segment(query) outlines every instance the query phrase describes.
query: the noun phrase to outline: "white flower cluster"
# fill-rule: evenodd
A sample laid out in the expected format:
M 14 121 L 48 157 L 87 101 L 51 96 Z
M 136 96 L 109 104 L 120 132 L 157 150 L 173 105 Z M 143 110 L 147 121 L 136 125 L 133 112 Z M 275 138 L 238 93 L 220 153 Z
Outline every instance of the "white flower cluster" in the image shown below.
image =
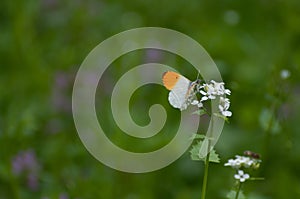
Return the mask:
M 231 92 L 230 90 L 225 88 L 225 83 L 223 82 L 217 82 L 211 79 L 210 83 L 199 84 L 197 88 L 197 92 L 201 94 L 201 98 L 200 101 L 196 100 L 191 101 L 191 105 L 196 105 L 200 108 L 203 107 L 203 102 L 208 100 L 212 100 L 219 99 L 219 105 L 218 107 L 220 112 L 223 116 L 228 117 L 232 116 L 232 112 L 228 110 L 230 106 L 230 100 L 224 96 L 229 95 L 232 93 Z
M 241 182 L 244 182 L 251 177 L 250 176 L 250 175 L 244 172 L 242 169 L 247 168 L 257 169 L 258 168 L 261 161 L 260 159 L 250 157 L 246 156 L 241 156 L 237 155 L 236 154 L 235 159 L 229 159 L 227 163 L 224 164 L 224 166 L 229 166 L 237 170 L 237 174 L 233 175 L 235 176 L 233 177 Z
M 222 82 L 218 83 L 213 80 L 210 81 L 212 82 L 208 84 L 206 83 L 199 87 L 199 91 L 202 95 L 201 101 L 205 101 L 209 99 L 216 99 L 217 96 L 221 96 L 226 94 L 229 95 L 231 94 L 231 91 L 229 89 L 225 89 L 224 84 L 226 83 Z M 204 90 L 201 90 L 202 89 Z
M 257 164 L 257 160 L 254 159 L 249 157 L 236 155 L 235 157 L 237 158 L 233 159 L 229 159 L 228 162 L 223 165 L 225 166 L 229 166 L 235 169 L 238 169 L 242 167 L 247 168 L 251 167 Z

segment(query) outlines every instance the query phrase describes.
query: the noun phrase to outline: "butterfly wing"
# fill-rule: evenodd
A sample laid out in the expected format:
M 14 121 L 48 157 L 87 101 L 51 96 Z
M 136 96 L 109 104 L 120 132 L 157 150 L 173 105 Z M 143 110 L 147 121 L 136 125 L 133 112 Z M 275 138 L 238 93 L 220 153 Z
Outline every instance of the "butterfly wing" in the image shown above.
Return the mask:
M 177 108 L 181 110 L 183 110 L 187 108 L 186 99 L 187 101 L 187 94 L 189 91 L 191 81 L 179 74 L 171 71 L 167 71 L 169 72 L 164 73 L 163 78 L 163 82 L 165 87 L 169 90 L 170 90 L 168 99 L 170 104 L 175 108 Z

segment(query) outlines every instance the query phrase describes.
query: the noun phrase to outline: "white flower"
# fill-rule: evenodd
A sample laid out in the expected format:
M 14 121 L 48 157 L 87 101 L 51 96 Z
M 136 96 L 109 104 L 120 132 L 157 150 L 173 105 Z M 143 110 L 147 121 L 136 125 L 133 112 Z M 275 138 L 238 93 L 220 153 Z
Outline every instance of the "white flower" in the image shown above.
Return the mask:
M 224 166 L 231 166 L 235 165 L 235 160 L 231 159 L 229 159 L 227 163 L 224 164 Z
M 245 174 L 243 170 L 238 170 L 238 173 L 234 175 L 234 178 L 240 181 L 240 182 L 244 182 L 251 177 L 250 176 L 250 175 L 246 173 Z
M 192 105 L 196 105 L 199 107 L 197 108 L 202 108 L 203 106 L 202 102 L 201 102 L 197 100 L 193 100 L 190 104 Z
M 226 83 L 222 82 L 217 82 L 213 80 L 211 80 L 210 83 L 206 83 L 201 86 L 198 87 L 199 92 L 202 96 L 201 101 L 205 101 L 209 99 L 216 99 L 216 96 L 226 95 L 230 95 L 231 93 L 232 92 L 228 89 L 225 89 L 224 84 Z
M 242 165 L 242 163 L 240 159 L 229 159 L 227 163 L 224 164 L 224 166 L 229 166 L 235 169 L 239 169 Z
M 254 159 L 249 157 L 236 155 L 235 157 L 237 158 L 233 159 L 229 159 L 227 163 L 224 164 L 224 166 L 229 166 L 235 169 L 238 169 L 242 167 L 246 168 L 255 167 L 255 164 L 256 166 L 258 162 L 259 164 L 259 160 Z
M 236 169 L 240 168 L 241 164 L 240 163 L 237 159 L 229 159 L 227 163 L 224 164 L 224 166 L 229 166 Z
M 228 98 L 220 97 L 219 108 L 219 110 L 223 116 L 228 117 L 232 116 L 232 112 L 230 111 L 228 111 L 228 110 L 230 106 L 230 102 Z
M 234 10 L 229 10 L 224 13 L 224 17 L 223 18 L 226 23 L 233 26 L 238 24 L 240 19 L 239 13 L 238 13 Z
M 282 79 L 286 79 L 290 77 L 290 71 L 285 69 L 283 69 L 282 71 L 281 69 L 280 75 Z
M 216 94 L 215 89 L 213 84 L 202 84 L 204 85 L 200 87 L 200 89 L 202 88 L 205 90 L 201 90 L 199 91 L 203 96 L 201 100 L 202 101 L 204 101 L 210 99 L 214 99 L 216 98 Z
M 245 168 L 249 168 L 250 167 L 254 164 L 255 164 L 255 162 L 252 158 L 243 156 L 240 156 L 236 155 L 236 157 Z
M 207 100 L 212 100 L 216 99 L 219 100 L 220 98 L 218 109 L 219 107 L 219 111 L 223 116 L 228 117 L 232 116 L 232 112 L 228 110 L 230 105 L 230 103 L 229 99 L 224 96 L 229 95 L 230 95 L 231 93 L 232 92 L 224 87 L 225 83 L 223 82 L 217 82 L 213 80 L 212 80 L 208 83 L 206 83 L 202 84 L 198 83 L 195 88 L 197 88 L 191 92 L 187 98 L 186 103 L 182 105 L 181 110 L 184 110 L 190 105 L 198 106 L 198 108 L 203 108 L 203 102 Z M 202 95 L 201 96 L 200 100 L 198 100 L 197 95 L 198 94 Z
M 203 96 L 200 101 L 203 102 L 201 101 L 205 101 L 209 99 L 207 96 Z M 201 93 L 201 92 L 200 91 L 200 93 Z
M 204 107 L 202 106 L 204 105 L 200 102 L 196 105 L 200 108 Z
M 191 103 L 191 105 L 196 105 L 200 102 L 197 100 L 193 100 Z

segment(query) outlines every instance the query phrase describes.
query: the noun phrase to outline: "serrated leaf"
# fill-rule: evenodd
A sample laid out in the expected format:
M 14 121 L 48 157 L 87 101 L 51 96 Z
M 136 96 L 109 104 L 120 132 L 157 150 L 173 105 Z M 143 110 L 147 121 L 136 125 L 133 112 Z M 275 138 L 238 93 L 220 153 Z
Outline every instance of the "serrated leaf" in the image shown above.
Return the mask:
M 219 156 L 214 149 L 213 150 L 212 149 L 210 153 L 209 160 L 210 162 L 219 163 L 220 163 L 220 159 Z
M 235 199 L 236 197 L 236 191 L 232 190 L 226 195 L 226 198 L 229 199 Z M 238 199 L 246 199 L 245 195 L 243 193 L 241 189 L 239 193 Z
M 204 109 L 200 109 L 198 110 L 193 112 L 192 114 L 195 114 L 201 116 L 207 113 L 206 112 Z
M 203 141 L 201 141 L 197 142 L 194 146 L 193 144 L 191 151 L 190 149 L 191 156 L 191 159 L 197 161 L 204 161 L 205 163 L 206 156 L 201 156 L 200 154 L 200 150 L 203 143 Z M 219 163 L 220 161 L 219 155 L 218 155 L 214 149 L 212 149 L 209 154 L 209 162 Z

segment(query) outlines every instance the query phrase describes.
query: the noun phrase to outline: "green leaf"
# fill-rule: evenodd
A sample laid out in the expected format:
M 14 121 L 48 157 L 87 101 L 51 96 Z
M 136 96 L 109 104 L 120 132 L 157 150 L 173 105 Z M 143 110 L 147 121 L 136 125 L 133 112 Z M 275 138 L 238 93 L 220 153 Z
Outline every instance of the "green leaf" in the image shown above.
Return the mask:
M 206 156 L 204 157 L 200 156 L 200 151 L 201 147 L 204 142 L 202 141 L 197 142 L 194 146 L 193 144 L 191 151 L 190 149 L 191 156 L 191 159 L 197 161 L 204 161 L 205 163 Z M 209 154 L 209 161 L 212 162 L 216 163 L 220 163 L 220 159 L 219 156 L 214 149 L 212 149 Z
M 229 199 L 235 199 L 236 195 L 236 191 L 232 190 L 226 195 L 226 198 Z M 241 189 L 239 193 L 238 199 L 246 199 L 245 195 L 243 193 Z
M 270 109 L 264 108 L 261 112 L 259 118 L 259 122 L 262 128 L 266 131 L 271 130 L 269 131 L 273 134 L 276 134 L 280 132 L 281 128 L 281 127 L 278 121 L 274 116 L 274 114 Z
M 212 149 L 210 153 L 209 160 L 210 162 L 219 163 L 220 163 L 219 153 L 218 155 L 214 149 L 213 150 Z

